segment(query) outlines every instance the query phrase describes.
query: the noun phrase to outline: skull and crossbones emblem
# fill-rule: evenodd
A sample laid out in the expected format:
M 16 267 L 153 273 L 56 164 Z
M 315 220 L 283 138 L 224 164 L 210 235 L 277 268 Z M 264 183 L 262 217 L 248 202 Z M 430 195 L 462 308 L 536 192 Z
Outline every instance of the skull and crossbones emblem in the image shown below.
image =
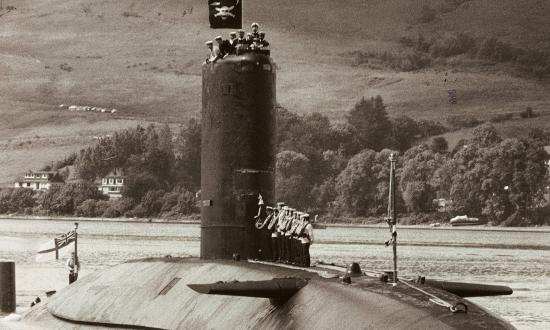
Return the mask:
M 218 17 L 222 19 L 222 20 L 226 20 L 229 17 L 235 18 L 235 15 L 231 12 L 239 2 L 238 0 L 234 6 L 221 6 L 221 2 L 214 2 L 209 5 L 214 6 L 218 6 L 220 7 L 213 8 L 217 10 L 217 13 L 214 14 L 214 17 Z

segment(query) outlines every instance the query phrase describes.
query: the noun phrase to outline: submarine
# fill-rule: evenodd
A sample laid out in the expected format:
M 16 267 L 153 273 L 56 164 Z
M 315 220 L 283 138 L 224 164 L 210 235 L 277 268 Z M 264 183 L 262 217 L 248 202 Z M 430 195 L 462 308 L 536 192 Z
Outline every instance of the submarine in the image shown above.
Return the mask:
M 202 67 L 201 225 L 200 258 L 158 257 L 129 261 L 88 275 L 57 292 L 46 301 L 33 307 L 23 317 L 21 325 L 43 329 L 88 329 L 121 328 L 144 329 L 466 329 L 514 329 L 512 325 L 489 311 L 465 299 L 469 297 L 511 294 L 511 288 L 501 286 L 399 278 L 396 271 L 386 273 L 362 271 L 357 263 L 344 268 L 338 265 L 317 263 L 308 268 L 262 261 L 272 258 L 268 232 L 256 229 L 254 224 L 259 194 L 269 203 L 274 202 L 276 138 L 276 65 L 268 51 L 240 51 Z

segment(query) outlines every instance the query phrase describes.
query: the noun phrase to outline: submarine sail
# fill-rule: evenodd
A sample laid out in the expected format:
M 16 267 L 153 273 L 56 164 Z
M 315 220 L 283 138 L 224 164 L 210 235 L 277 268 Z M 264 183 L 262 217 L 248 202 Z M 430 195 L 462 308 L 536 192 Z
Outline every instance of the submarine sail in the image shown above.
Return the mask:
M 229 259 L 236 253 L 242 258 L 271 258 L 271 250 L 268 231 L 258 231 L 253 225 L 253 219 L 258 209 L 258 194 L 271 203 L 274 197 L 275 137 L 276 72 L 274 63 L 269 54 L 257 51 L 227 57 L 215 63 L 203 63 L 202 100 L 201 208 L 201 241 L 200 256 L 204 259 Z

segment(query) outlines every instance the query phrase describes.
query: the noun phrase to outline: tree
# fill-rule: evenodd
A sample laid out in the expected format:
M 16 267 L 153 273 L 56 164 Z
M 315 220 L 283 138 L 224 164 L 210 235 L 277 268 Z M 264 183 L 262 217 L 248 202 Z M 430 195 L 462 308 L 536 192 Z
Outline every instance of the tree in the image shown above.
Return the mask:
M 474 137 L 462 148 L 455 153 L 447 166 L 448 171 L 451 175 L 451 183 L 450 194 L 453 201 L 452 207 L 454 212 L 459 213 L 485 217 L 496 224 L 503 223 L 509 217 L 511 222 L 518 221 L 527 222 L 527 213 L 542 204 L 545 184 L 547 177 L 547 167 L 545 163 L 548 156 L 544 151 L 543 146 L 528 139 L 507 139 L 502 141 L 496 132 L 490 127 L 482 127 L 474 131 Z
M 304 155 L 300 153 L 293 151 L 286 150 L 279 152 L 276 156 L 276 174 L 284 177 L 288 177 L 294 175 L 308 176 L 307 175 L 309 169 L 309 165 L 310 160 Z
M 389 162 L 390 150 L 383 150 L 378 153 L 369 149 L 365 149 L 350 159 L 345 169 L 340 173 L 336 179 L 336 188 L 337 196 L 335 202 L 336 206 L 341 213 L 356 216 L 363 216 L 381 214 L 387 209 L 388 188 L 389 176 Z
M 175 150 L 176 156 L 175 173 L 176 181 L 195 191 L 199 190 L 201 177 L 201 126 L 200 122 L 194 119 L 190 119 L 186 126 L 181 127 L 177 137 Z
M 423 144 L 412 148 L 407 151 L 402 158 L 402 168 L 400 176 L 400 186 L 405 204 L 410 212 L 429 212 L 433 211 L 433 207 L 432 200 L 436 198 L 439 187 L 433 184 L 438 182 L 434 178 L 435 173 L 446 161 L 445 156 L 438 153 L 434 153 L 427 145 Z
M 410 148 L 415 141 L 421 134 L 417 122 L 411 118 L 407 116 L 401 115 L 391 120 L 391 130 L 390 143 L 393 148 L 402 152 L 403 152 Z
M 16 212 L 21 213 L 35 206 L 34 192 L 32 189 L 22 188 L 8 188 L 0 191 L 0 214 Z
M 353 148 L 357 151 L 367 148 L 377 151 L 381 150 L 386 144 L 386 137 L 389 133 L 391 128 L 391 123 L 388 117 L 385 106 L 381 97 L 377 96 L 368 100 L 363 97 L 347 115 L 347 121 L 354 129 L 354 143 Z
M 172 138 L 172 133 L 170 128 L 168 124 L 164 124 L 160 129 L 159 133 L 158 134 L 158 149 L 166 153 L 173 153 L 174 145 L 173 147 Z
M 473 135 L 472 142 L 480 147 L 486 147 L 494 145 L 498 143 L 502 140 L 498 134 L 496 130 L 493 125 L 489 124 L 485 124 L 475 128 L 472 133 Z
M 292 206 L 304 209 L 311 207 L 310 195 L 311 187 L 308 181 L 308 171 L 310 167 L 310 160 L 303 154 L 292 151 L 282 151 L 276 155 L 276 199 L 283 201 Z
M 433 152 L 438 153 L 444 153 L 448 152 L 448 144 L 447 140 L 443 137 L 436 137 L 432 139 L 431 145 L 430 147 Z

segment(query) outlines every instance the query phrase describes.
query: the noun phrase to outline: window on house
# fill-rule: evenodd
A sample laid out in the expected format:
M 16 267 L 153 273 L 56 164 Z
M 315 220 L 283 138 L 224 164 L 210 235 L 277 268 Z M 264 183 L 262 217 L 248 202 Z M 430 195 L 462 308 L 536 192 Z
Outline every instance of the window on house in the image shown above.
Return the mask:
M 26 183 L 26 186 L 29 187 L 31 186 L 31 183 Z
M 113 184 L 114 183 L 114 179 L 110 178 L 108 180 L 109 184 Z
M 42 178 L 46 178 L 49 176 L 46 174 L 42 174 Z
M 119 184 L 123 184 L 123 179 L 116 179 L 116 183 Z

